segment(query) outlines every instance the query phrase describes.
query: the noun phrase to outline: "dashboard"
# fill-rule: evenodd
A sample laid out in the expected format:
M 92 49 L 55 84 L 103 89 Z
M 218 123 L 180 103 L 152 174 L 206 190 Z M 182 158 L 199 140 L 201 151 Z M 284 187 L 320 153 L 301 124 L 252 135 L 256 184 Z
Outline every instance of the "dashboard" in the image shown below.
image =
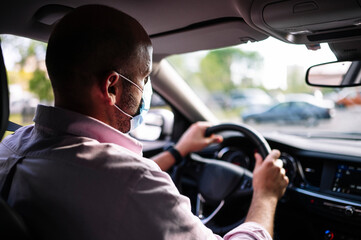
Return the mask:
M 321 204 L 331 210 L 340 210 L 333 212 L 338 215 L 353 216 L 361 216 L 361 156 L 357 156 L 352 154 L 348 155 L 342 153 L 335 153 L 337 149 L 341 152 L 342 146 L 337 142 L 333 144 L 331 140 L 327 138 L 327 143 L 329 147 L 329 151 L 320 150 L 316 152 L 317 142 L 325 143 L 323 139 L 312 139 L 308 140 L 313 149 L 299 148 L 296 143 L 294 144 L 290 141 L 286 144 L 273 138 L 268 140 L 272 148 L 278 148 L 286 157 L 286 161 L 294 163 L 296 169 L 292 169 L 293 179 L 289 188 L 298 193 L 319 199 L 325 199 Z M 336 202 L 340 205 L 332 204 Z M 344 140 L 345 144 L 348 141 Z
M 361 156 L 360 145 L 357 141 L 308 138 L 280 133 L 272 133 L 265 136 L 272 149 L 279 149 L 282 153 L 281 158 L 284 164 L 290 183 L 285 195 L 281 200 L 277 211 L 276 226 L 276 231 L 281 239 L 361 239 Z M 252 171 L 254 167 L 254 152 L 258 150 L 249 141 L 240 134 L 232 135 L 224 135 L 225 141 L 221 145 L 211 146 L 199 153 L 204 157 L 229 162 Z M 187 178 L 188 184 L 193 175 L 195 179 L 198 172 L 194 172 L 194 166 L 189 166 Z M 231 209 L 238 211 L 237 207 L 234 203 Z M 228 214 L 221 221 L 231 218 Z M 192 199 L 191 194 L 187 191 L 185 194 Z
M 290 183 L 284 196 L 279 202 L 276 213 L 275 226 L 275 239 L 291 239 L 296 240 L 301 239 L 316 240 L 320 239 L 341 240 L 350 240 L 361 239 L 361 141 L 340 139 L 333 139 L 329 137 L 317 138 L 277 132 L 262 133 L 272 149 L 280 149 L 285 168 L 290 179 Z M 212 145 L 197 153 L 204 158 L 225 161 L 252 171 L 254 167 L 254 152 L 258 150 L 252 143 L 241 134 L 233 132 L 222 133 L 225 141 L 221 144 Z M 222 235 L 243 221 L 249 206 L 240 204 L 249 201 L 251 197 L 238 196 L 227 200 L 225 205 L 213 222 L 207 225 L 215 232 Z M 199 165 L 191 161 L 185 161 L 181 179 L 177 185 L 181 193 L 189 197 L 192 204 L 192 210 L 196 214 L 197 199 L 197 182 L 199 178 Z
M 293 214 L 292 218 L 295 224 L 306 226 L 300 231 L 312 233 L 308 236 L 303 236 L 312 239 L 360 239 L 361 234 L 360 230 L 361 222 L 361 164 L 360 145 L 359 141 L 351 140 L 345 140 L 326 138 L 311 138 L 272 133 L 267 139 L 272 148 L 276 148 L 288 156 L 295 165 L 295 170 L 293 173 L 293 178 L 283 200 L 283 213 L 289 218 L 289 214 L 284 212 L 289 211 Z M 291 238 L 294 234 L 290 233 L 286 238 Z

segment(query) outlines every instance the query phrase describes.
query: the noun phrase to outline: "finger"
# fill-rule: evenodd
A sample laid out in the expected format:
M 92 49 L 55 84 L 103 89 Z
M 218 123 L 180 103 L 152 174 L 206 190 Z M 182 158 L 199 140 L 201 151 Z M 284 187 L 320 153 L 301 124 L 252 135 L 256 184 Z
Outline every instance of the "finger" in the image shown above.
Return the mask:
M 281 159 L 277 159 L 275 162 L 275 165 L 281 168 L 283 168 L 283 161 Z
M 275 150 L 272 150 L 270 154 L 269 154 L 265 160 L 266 161 L 273 161 L 277 160 L 280 156 L 281 155 L 279 150 L 273 149 Z
M 257 168 L 262 164 L 263 160 L 262 156 L 258 153 L 256 153 L 254 154 L 256 162 L 255 164 L 255 168 Z
M 286 187 L 289 183 L 289 179 L 286 175 L 284 178 L 286 185 Z
M 219 135 L 212 134 L 211 137 L 211 143 L 221 143 L 223 141 L 223 137 Z
M 200 131 L 203 136 L 205 136 L 206 131 L 209 127 L 213 126 L 208 122 L 197 122 L 194 128 L 198 130 L 196 131 Z
M 217 143 L 221 143 L 223 141 L 223 137 L 218 135 L 213 134 L 210 136 L 205 138 L 205 144 L 210 145 L 208 144 Z
M 194 124 L 202 129 L 204 129 L 204 130 L 212 126 L 213 125 L 209 122 L 206 122 L 202 121 L 200 122 L 196 122 L 198 123 Z
M 281 175 L 284 176 L 286 175 L 286 172 L 284 168 L 281 168 Z

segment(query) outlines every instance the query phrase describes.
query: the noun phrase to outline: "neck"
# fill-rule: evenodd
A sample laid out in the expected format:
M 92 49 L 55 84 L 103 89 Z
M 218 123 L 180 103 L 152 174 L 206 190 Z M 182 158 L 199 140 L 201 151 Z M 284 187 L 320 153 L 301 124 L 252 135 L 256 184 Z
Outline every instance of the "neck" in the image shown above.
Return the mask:
M 130 128 L 130 119 L 126 115 L 122 114 L 113 106 L 100 106 L 100 104 L 91 104 L 91 100 L 81 103 L 77 101 L 61 101 L 57 98 L 55 101 L 55 107 L 59 107 L 82 114 L 88 116 L 92 117 L 124 133 L 128 132 Z
M 98 105 L 99 105 L 90 94 L 86 95 L 84 95 L 80 93 L 74 93 L 68 92 L 65 94 L 56 94 L 55 92 L 55 101 L 54 106 L 59 107 L 73 111 L 85 115 L 90 116 L 104 122 L 105 118 L 104 120 L 99 114 L 99 109 Z M 88 90 L 84 90 L 84 92 L 88 92 Z

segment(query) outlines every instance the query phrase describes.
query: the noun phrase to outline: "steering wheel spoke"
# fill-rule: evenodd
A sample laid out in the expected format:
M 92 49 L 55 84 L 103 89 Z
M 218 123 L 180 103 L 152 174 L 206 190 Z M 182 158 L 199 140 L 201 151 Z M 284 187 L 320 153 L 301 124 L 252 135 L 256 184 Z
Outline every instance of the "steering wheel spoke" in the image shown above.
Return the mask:
M 246 190 L 248 194 L 248 191 L 251 187 L 252 189 L 252 177 L 245 176 L 241 182 L 239 187 L 238 191 L 244 191 Z
M 204 199 L 200 193 L 198 193 L 197 196 L 196 215 L 201 221 L 204 225 L 211 221 L 221 209 L 224 205 L 225 201 L 223 200 L 222 200 L 213 212 L 207 217 L 204 216 L 204 206 L 206 203 L 205 199 Z
M 250 194 L 252 191 L 252 174 L 249 170 L 235 165 L 231 163 L 213 159 L 207 159 L 200 156 L 197 154 L 193 153 L 189 156 L 191 160 L 202 164 L 202 168 L 199 176 L 197 185 L 198 187 L 198 191 L 205 200 L 210 203 L 215 204 L 225 199 L 237 190 L 242 189 L 243 194 Z

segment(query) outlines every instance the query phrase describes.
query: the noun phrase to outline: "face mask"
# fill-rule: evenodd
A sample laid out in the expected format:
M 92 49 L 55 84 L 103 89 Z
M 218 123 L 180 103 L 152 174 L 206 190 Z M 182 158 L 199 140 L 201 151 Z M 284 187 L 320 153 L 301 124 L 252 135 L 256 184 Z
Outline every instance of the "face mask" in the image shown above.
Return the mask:
M 150 79 L 149 79 L 142 90 L 139 86 L 129 79 L 118 73 L 120 77 L 121 77 L 132 84 L 136 87 L 142 92 L 141 104 L 138 115 L 133 116 L 123 111 L 120 107 L 115 104 L 115 106 L 119 111 L 125 115 L 130 118 L 130 126 L 131 126 L 129 131 L 131 131 L 138 127 L 140 125 L 141 125 L 144 120 L 145 116 L 149 110 L 150 108 L 151 99 L 152 93 L 152 88 Z

